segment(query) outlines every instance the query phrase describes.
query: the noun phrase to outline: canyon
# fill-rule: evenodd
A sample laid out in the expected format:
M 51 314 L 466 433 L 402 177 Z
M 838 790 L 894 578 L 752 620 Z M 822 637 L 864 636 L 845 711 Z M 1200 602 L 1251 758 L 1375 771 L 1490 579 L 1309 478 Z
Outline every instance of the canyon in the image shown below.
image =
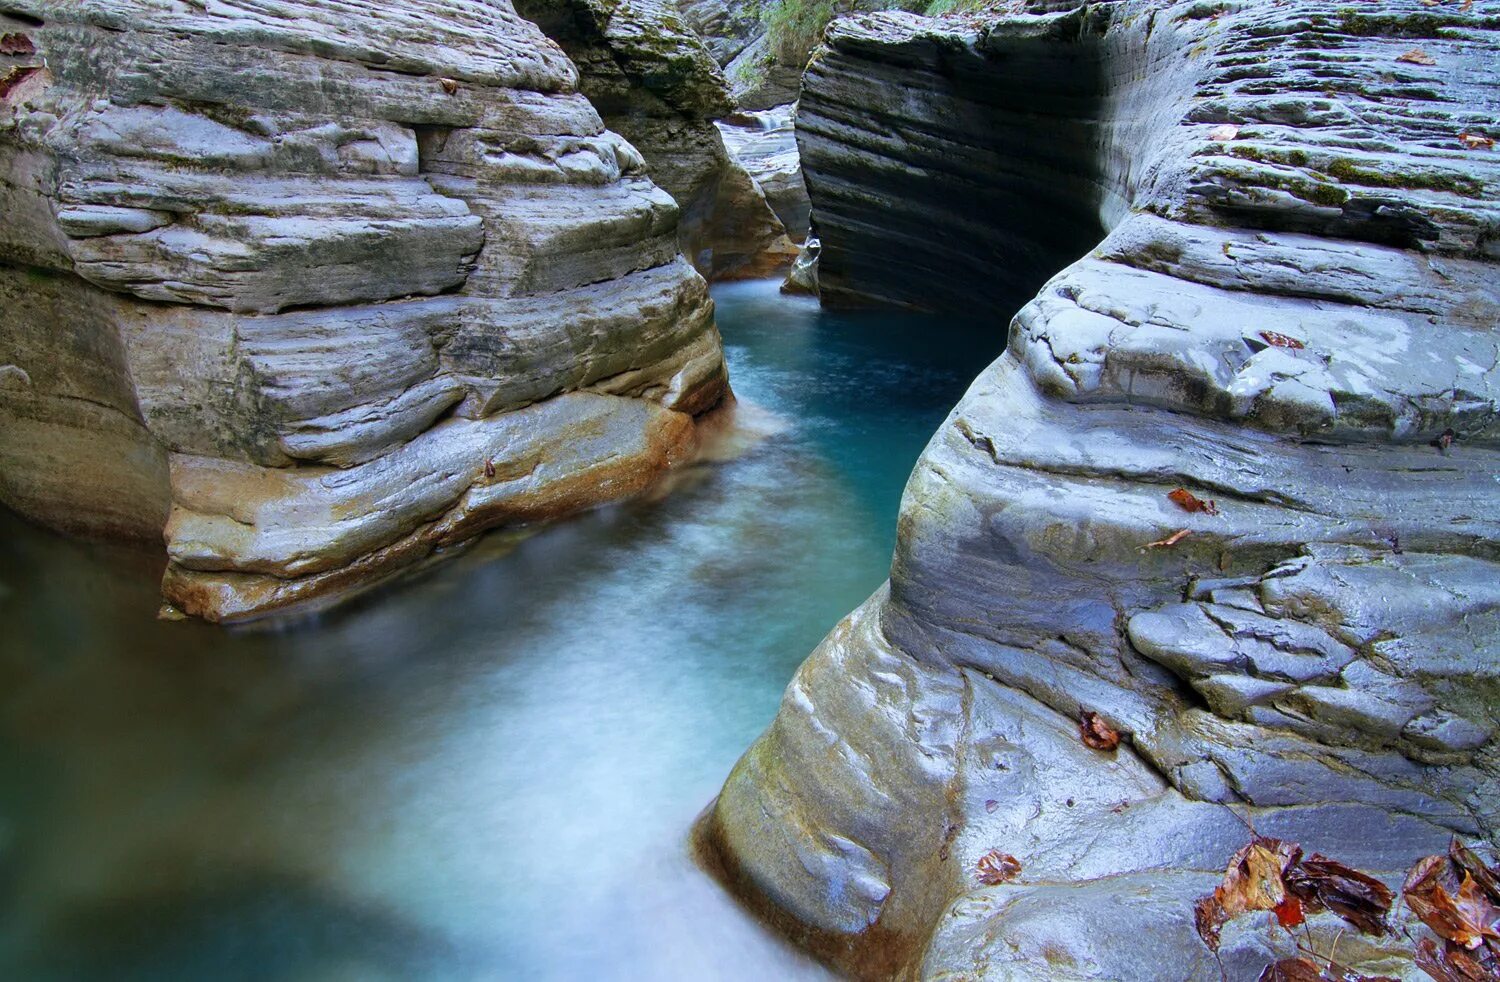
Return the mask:
M 699 860 L 756 917 L 837 972 L 857 979 L 1247 980 L 1293 949 L 1259 917 L 1228 923 L 1217 953 L 1204 945 L 1193 915 L 1254 835 L 1295 842 L 1397 885 L 1415 860 L 1453 838 L 1500 845 L 1500 1 L 1006 0 L 937 17 L 895 10 L 841 15 L 828 25 L 804 67 L 776 54 L 763 10 L 722 0 L 0 0 L 0 503 L 29 522 L 84 539 L 142 542 L 161 574 L 162 619 L 234 623 L 322 612 L 416 571 L 413 591 L 383 593 L 333 624 L 205 642 L 210 625 L 152 624 L 154 645 L 251 654 L 239 671 L 280 693 L 265 657 L 326 636 L 350 667 L 349 684 L 375 685 L 363 652 L 423 652 L 402 674 L 444 710 L 441 721 L 383 691 L 377 706 L 423 746 L 466 747 L 424 828 L 467 806 L 475 745 L 569 746 L 559 797 L 594 795 L 588 764 L 608 751 L 577 736 L 600 729 L 639 757 L 673 723 L 652 713 L 706 717 L 744 677 L 782 671 L 817 635 L 782 629 L 817 621 L 791 572 L 836 582 L 839 612 L 691 834 Z M 1335 914 L 1309 917 L 1305 944 L 1363 974 L 1423 979 L 1406 938 L 1346 932 Z M 279 863 L 372 909 L 400 906 L 394 892 L 308 858 L 335 846 L 299 844 L 246 861 L 210 837 L 188 846 L 215 862 Z M 329 675 L 266 699 L 305 722 L 358 735 L 363 723 L 340 718 Z M 320 787 L 343 765 L 314 740 L 303 777 L 275 748 L 242 752 L 285 780 L 263 780 L 273 799 L 283 783 Z M 530 698 L 579 702 L 565 740 L 546 708 L 517 699 L 494 651 L 541 672 Z M 736 409 L 710 281 L 733 313 L 752 397 Z M 890 576 L 863 602 L 872 515 L 894 520 Z M 947 411 L 907 478 L 897 517 L 866 501 L 861 480 L 891 492 L 938 415 L 922 416 L 934 393 Z M 483 535 L 596 511 L 513 555 Z M 617 652 L 663 694 L 594 691 Z M 502 598 L 436 563 L 474 546 Z M 186 718 L 200 695 L 146 672 L 145 688 Z M 504 715 L 443 676 L 443 642 Z M 479 851 L 445 875 L 495 890 Z M 594 591 L 576 624 L 566 588 L 571 568 Z M 540 880 L 575 853 L 527 855 Z M 233 707 L 247 732 L 263 723 L 259 704 Z M 556 679 L 541 671 L 550 657 L 587 670 Z M 502 779 L 485 806 L 501 814 L 512 791 Z M 210 813 L 246 810 L 236 787 Z M 398 627 L 375 643 L 360 618 Z M 986 874 L 991 856 L 1014 863 L 1013 875 Z
M 896 12 L 845 17 L 830 25 L 804 79 L 796 131 L 821 249 L 816 273 L 823 303 L 945 310 L 1009 341 L 934 435 L 905 490 L 890 581 L 829 634 L 789 686 L 776 721 L 735 768 L 705 822 L 729 881 L 784 930 L 855 976 L 966 979 L 1252 978 L 1285 951 L 1254 920 L 1227 928 L 1217 958 L 1195 933 L 1194 907 L 1252 833 L 1295 842 L 1391 880 L 1455 835 L 1493 844 L 1500 833 L 1500 602 L 1495 483 L 1500 164 L 1483 137 L 1500 105 L 1500 25 L 1486 5 L 1433 5 L 1404 0 L 1342 11 L 1307 2 L 1232 4 L 1034 0 L 1000 12 L 937 20 Z M 1309 920 L 1309 946 L 1363 972 L 1416 978 L 1409 945 L 1351 935 L 1330 914 Z M 1080 736 L 1080 719 L 1123 736 L 1118 750 L 1090 748 Z M 991 851 L 1015 858 L 1012 882 L 981 882 Z M 1005 301 L 1018 290 L 1036 293 L 1014 316 Z

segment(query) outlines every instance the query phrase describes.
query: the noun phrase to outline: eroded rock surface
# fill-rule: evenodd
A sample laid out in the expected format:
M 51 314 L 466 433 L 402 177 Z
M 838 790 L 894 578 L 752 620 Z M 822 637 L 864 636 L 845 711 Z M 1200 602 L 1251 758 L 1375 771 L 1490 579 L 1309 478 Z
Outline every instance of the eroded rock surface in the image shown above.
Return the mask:
M 798 242 L 805 240 L 809 232 L 811 206 L 804 180 L 794 132 L 795 104 L 788 104 L 757 112 L 743 112 L 718 123 L 726 148 L 754 179 L 790 236 Z
M 579 94 L 574 64 L 506 2 L 329 3 L 304 0 L 211 3 L 8 0 L 0 4 L 0 414 L 0 500 L 33 519 L 73 531 L 167 538 L 166 598 L 191 614 L 226 620 L 348 592 L 501 522 L 547 518 L 636 491 L 693 448 L 693 417 L 720 401 L 726 378 L 705 284 L 677 251 L 677 206 L 645 176 L 641 155 Z
M 709 827 L 736 885 L 800 938 L 858 975 L 961 979 L 1220 979 L 1220 968 L 1194 933 L 1192 907 L 1254 828 L 1397 880 L 1417 857 L 1443 849 L 1452 834 L 1494 845 L 1500 835 L 1500 455 L 1498 451 L 1500 155 L 1462 142 L 1463 132 L 1498 136 L 1500 28 L 1496 7 L 1397 0 L 1344 10 L 1302 0 L 1221 5 L 1123 0 L 1111 3 L 1030 2 L 1027 12 L 948 22 L 889 13 L 836 21 L 805 80 L 798 135 L 822 245 L 819 272 L 824 299 L 950 308 L 1002 331 L 1005 295 L 1062 268 L 1012 320 L 1007 353 L 983 373 L 926 449 L 906 489 L 890 583 L 830 635 L 790 685 L 776 721 L 735 769 L 710 815 Z M 1227 977 L 1254 978 L 1275 955 L 1263 921 L 1248 917 L 1225 932 Z M 1338 957 L 1371 973 L 1417 978 L 1409 943 L 1341 937 Z M 1075 721 L 1089 709 L 1127 737 L 1113 754 L 1084 747 Z M 992 848 L 1020 859 L 1014 883 L 982 886 L 975 863 Z M 1326 914 L 1312 921 L 1315 949 L 1327 953 L 1340 924 Z M 1189 513 L 1167 497 L 1179 486 L 1219 511 Z
M 581 69 L 581 88 L 612 130 L 622 134 L 643 154 L 653 179 L 670 193 L 682 209 L 678 234 L 683 253 L 710 279 L 762 276 L 793 261 L 796 249 L 760 187 L 727 149 L 713 121 L 733 111 L 727 84 L 708 48 L 663 0 L 521 0 L 516 6 L 568 52 Z

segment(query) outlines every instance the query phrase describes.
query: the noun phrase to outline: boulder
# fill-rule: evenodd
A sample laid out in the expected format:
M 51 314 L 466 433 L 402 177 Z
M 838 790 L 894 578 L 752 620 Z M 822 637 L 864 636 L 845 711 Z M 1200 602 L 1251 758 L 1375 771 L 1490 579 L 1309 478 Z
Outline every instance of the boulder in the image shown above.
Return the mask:
M 1299 0 L 1231 5 L 1151 0 L 1032 0 L 1013 11 L 940 21 L 891 12 L 835 21 L 805 78 L 796 128 L 821 245 L 818 273 L 823 300 L 949 310 L 1010 339 L 933 437 L 906 487 L 889 583 L 834 631 L 797 674 L 772 725 L 735 768 L 705 822 L 732 885 L 786 931 L 857 977 L 1113 980 L 1221 979 L 1221 969 L 1194 931 L 1193 908 L 1253 829 L 1341 860 L 1396 884 L 1415 860 L 1459 837 L 1493 847 L 1500 839 L 1500 419 L 1499 158 L 1479 137 L 1494 137 L 1500 28 L 1484 6 L 1391 0 L 1370 13 Z M 1405 938 L 1359 939 L 1326 913 L 1310 921 L 1314 949 L 1369 973 L 1420 978 Z M 1225 928 L 1222 972 L 1251 979 L 1292 944 L 1253 916 Z M 991 849 L 1016 857 L 1022 870 L 1010 883 L 985 884 L 977 864 Z M 1090 712 L 1123 737 L 1115 751 L 1086 747 L 1078 722 Z
M 705 282 L 678 254 L 676 203 L 646 177 L 640 153 L 599 119 L 566 55 L 504 2 L 331 3 L 320 0 L 66 3 L 10 0 L 0 12 L 0 501 L 40 522 L 73 532 L 166 538 L 166 600 L 209 620 L 244 619 L 296 605 L 332 602 L 496 524 L 544 519 L 635 492 L 692 451 L 695 416 L 717 404 L 727 387 Z

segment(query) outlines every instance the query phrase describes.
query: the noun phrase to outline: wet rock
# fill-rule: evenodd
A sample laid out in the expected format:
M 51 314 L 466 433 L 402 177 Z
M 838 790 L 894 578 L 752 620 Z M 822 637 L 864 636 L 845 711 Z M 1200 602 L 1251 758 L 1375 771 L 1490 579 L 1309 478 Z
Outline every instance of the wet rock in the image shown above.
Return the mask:
M 727 149 L 713 121 L 732 112 L 727 84 L 712 55 L 669 5 L 654 0 L 523 0 L 516 7 L 563 47 L 579 66 L 581 90 L 601 113 L 607 126 L 625 136 L 644 158 L 651 178 L 672 195 L 681 210 L 678 231 L 681 250 L 703 275 L 711 279 L 760 276 L 790 263 L 796 251 L 759 185 Z
M 503 3 L 360 4 L 71 4 L 17 0 L 0 12 L 6 42 L 0 62 L 0 209 L 0 501 L 37 520 L 70 531 L 166 538 L 168 602 L 209 620 L 244 619 L 294 604 L 331 602 L 496 524 L 545 519 L 638 491 L 693 448 L 693 418 L 719 402 L 726 380 L 704 282 L 678 254 L 678 206 L 645 176 L 645 162 L 578 91 L 578 70 L 560 49 Z
M 835 21 L 805 78 L 796 129 L 822 247 L 818 273 L 824 301 L 949 308 L 1011 338 L 929 443 L 906 488 L 890 582 L 808 660 L 773 726 L 729 778 L 709 823 L 737 886 L 816 950 L 859 977 L 1103 979 L 1220 978 L 1220 970 L 1193 931 L 1192 906 L 1253 828 L 1393 879 L 1455 834 L 1494 844 L 1500 836 L 1500 641 L 1496 255 L 1484 230 L 1496 227 L 1500 157 L 1467 149 L 1457 134 L 1486 127 L 1498 104 L 1487 79 L 1500 37 L 1482 12 L 1396 0 L 1371 20 L 1302 0 L 1219 9 L 1154 0 L 1093 4 L 1037 1 L 1016 12 L 944 21 L 887 13 Z M 1250 920 L 1224 941 L 1229 977 L 1250 977 L 1290 949 Z M 881 869 L 889 892 L 859 908 L 868 925 L 817 916 L 812 898 L 839 895 L 869 869 Z M 1416 977 L 1408 945 L 1339 946 L 1340 956 L 1372 973 Z M 1125 738 L 1112 754 L 1084 747 L 1075 720 L 1094 711 Z M 1011 884 L 982 885 L 974 865 L 991 848 L 1016 857 L 1023 871 Z M 1185 511 L 1167 496 L 1177 487 L 1217 502 L 1217 514 Z M 822 753 L 786 753 L 786 727 L 817 736 Z M 1436 66 L 1400 63 L 1417 32 Z M 855 864 L 831 844 L 842 837 L 864 848 Z M 1333 922 L 1312 925 L 1331 944 Z

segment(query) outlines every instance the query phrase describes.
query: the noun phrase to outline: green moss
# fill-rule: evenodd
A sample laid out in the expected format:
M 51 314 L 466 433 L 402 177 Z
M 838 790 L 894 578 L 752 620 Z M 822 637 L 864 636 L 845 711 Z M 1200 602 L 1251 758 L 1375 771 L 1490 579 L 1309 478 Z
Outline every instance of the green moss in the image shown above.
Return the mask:
M 1402 171 L 1384 171 L 1362 166 L 1355 161 L 1345 158 L 1333 160 L 1326 173 L 1344 183 L 1370 187 L 1413 190 L 1429 190 L 1451 193 L 1470 198 L 1482 197 L 1485 185 L 1477 180 L 1447 172 L 1433 171 L 1416 172 Z
M 1440 18 L 1434 15 L 1418 13 L 1396 15 L 1392 14 L 1369 14 L 1350 8 L 1341 8 L 1338 12 L 1339 18 L 1338 27 L 1343 33 L 1363 37 L 1435 38 L 1443 37 L 1442 28 L 1452 26 L 1452 19 Z

